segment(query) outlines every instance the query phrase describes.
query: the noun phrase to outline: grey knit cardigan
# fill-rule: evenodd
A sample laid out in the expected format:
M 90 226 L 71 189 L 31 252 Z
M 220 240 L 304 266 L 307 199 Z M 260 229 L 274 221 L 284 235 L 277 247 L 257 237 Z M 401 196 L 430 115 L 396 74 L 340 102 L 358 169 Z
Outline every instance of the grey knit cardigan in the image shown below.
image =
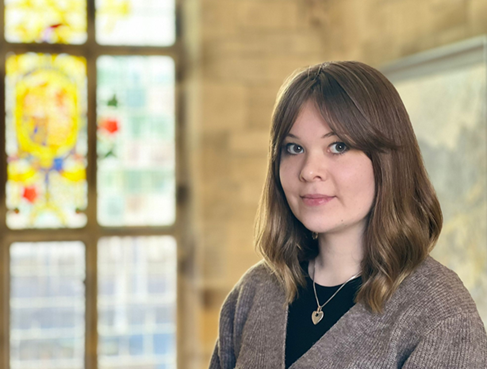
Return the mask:
M 331 368 L 336 369 L 373 369 L 390 368 L 417 369 L 421 368 L 487 369 L 487 335 L 472 298 L 456 274 L 429 256 L 400 286 L 385 306 L 383 313 L 379 314 L 369 312 L 362 303 L 357 303 L 301 357 L 289 369 Z M 250 269 L 241 279 L 227 297 L 221 310 L 218 339 L 210 363 L 210 369 L 285 369 L 285 342 L 288 306 L 285 302 L 284 290 L 262 261 Z

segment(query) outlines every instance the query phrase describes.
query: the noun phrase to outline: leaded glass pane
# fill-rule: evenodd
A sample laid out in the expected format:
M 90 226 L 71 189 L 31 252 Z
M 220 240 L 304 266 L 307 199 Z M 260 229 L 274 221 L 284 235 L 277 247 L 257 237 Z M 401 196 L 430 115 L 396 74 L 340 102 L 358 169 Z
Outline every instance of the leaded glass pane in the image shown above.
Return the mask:
M 173 44 L 175 40 L 175 4 L 174 0 L 96 0 L 96 39 L 99 44 L 109 45 L 168 46 Z
M 10 248 L 10 369 L 31 369 L 35 368 L 64 369 L 84 369 L 85 331 L 85 253 L 84 244 L 80 242 L 39 242 L 35 243 L 13 243 Z
M 107 237 L 100 240 L 98 246 L 98 303 L 99 369 L 176 369 L 176 242 L 171 236 L 151 236 L 149 237 Z
M 69 44 L 81 44 L 85 42 L 87 38 L 87 7 L 86 0 L 66 0 L 58 1 L 50 0 L 4 0 L 5 8 L 5 39 L 10 42 L 17 43 L 31 43 L 35 42 L 39 43 L 43 42 Z
M 86 160 L 87 147 L 86 114 L 86 62 L 84 58 L 64 54 L 56 55 L 28 53 L 19 55 L 9 55 L 6 64 L 6 143 L 8 180 L 6 185 L 7 225 L 11 228 L 32 228 L 81 227 L 86 224 L 86 216 L 83 212 L 87 205 Z
M 173 224 L 175 216 L 175 150 L 174 127 L 174 63 L 171 58 L 160 56 L 131 56 L 125 57 L 101 56 L 97 61 L 97 104 L 98 138 L 97 148 L 98 158 L 98 173 L 97 178 L 98 188 L 98 222 L 104 226 L 152 226 Z

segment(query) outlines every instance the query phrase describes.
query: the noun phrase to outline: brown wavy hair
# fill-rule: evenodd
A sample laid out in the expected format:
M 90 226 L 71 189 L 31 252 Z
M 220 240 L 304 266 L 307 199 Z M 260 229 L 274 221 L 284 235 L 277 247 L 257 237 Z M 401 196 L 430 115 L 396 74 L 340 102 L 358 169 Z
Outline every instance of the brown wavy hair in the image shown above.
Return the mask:
M 364 256 L 361 263 L 362 285 L 356 296 L 356 302 L 361 302 L 373 312 L 381 312 L 384 305 L 401 283 L 428 255 L 438 239 L 442 225 L 442 215 L 441 208 L 424 166 L 419 147 L 408 114 L 398 93 L 390 81 L 377 70 L 360 62 L 345 61 L 323 63 L 296 72 L 288 78 L 279 91 L 272 117 L 269 158 L 267 176 L 257 212 L 255 245 L 267 264 L 284 286 L 288 304 L 296 297 L 298 285 L 304 286 L 305 280 L 299 264 L 305 260 L 311 260 L 319 254 L 318 245 L 311 234 L 293 214 L 287 202 L 280 182 L 279 171 L 283 141 L 291 129 L 303 105 L 309 101 L 314 102 L 328 125 L 349 147 L 363 151 L 372 161 L 376 191 L 364 234 Z

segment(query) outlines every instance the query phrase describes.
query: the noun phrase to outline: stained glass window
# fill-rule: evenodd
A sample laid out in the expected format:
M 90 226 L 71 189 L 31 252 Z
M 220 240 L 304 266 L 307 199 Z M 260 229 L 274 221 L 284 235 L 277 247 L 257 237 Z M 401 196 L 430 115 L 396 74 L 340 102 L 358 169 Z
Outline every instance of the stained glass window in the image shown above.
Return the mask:
M 80 242 L 40 242 L 36 243 L 13 243 L 10 248 L 10 295 L 10 369 L 50 368 L 77 369 L 84 369 L 85 321 L 85 291 L 84 287 L 85 267 L 84 245 Z
M 96 39 L 99 44 L 108 45 L 129 45 L 168 46 L 173 44 L 175 40 L 175 5 L 174 0 L 96 0 Z
M 20 55 L 9 55 L 6 64 L 6 142 L 8 179 L 6 189 L 7 213 L 7 223 L 10 228 L 31 228 L 80 227 L 86 225 L 86 216 L 83 212 L 87 204 L 86 163 L 87 144 L 86 129 L 86 63 L 84 58 L 62 54 L 58 55 L 28 53 Z
M 98 300 L 99 369 L 128 369 L 153 368 L 176 369 L 176 322 L 175 318 L 176 298 L 176 241 L 170 236 L 153 236 L 151 237 L 109 237 L 100 239 L 98 246 Z
M 5 39 L 10 42 L 19 43 L 45 42 L 52 43 L 75 44 L 81 44 L 85 42 L 87 38 L 87 7 L 86 0 L 65 0 L 61 1 L 49 0 L 4 0 L 5 8 Z
M 170 57 L 156 56 L 143 57 L 139 56 L 101 56 L 97 62 L 97 67 L 98 171 L 98 221 L 103 226 L 151 226 L 173 224 L 175 216 L 175 165 L 174 120 L 174 62 Z
M 5 126 L 6 181 L 5 186 L 5 221 L 0 227 L 4 241 L 0 243 L 9 253 L 0 253 L 0 265 L 10 265 L 3 280 L 9 288 L 0 289 L 8 321 L 0 325 L 8 342 L 0 350 L 0 356 L 9 363 L 8 369 L 176 369 L 176 280 L 177 250 L 173 227 L 160 227 L 174 224 L 176 216 L 175 144 L 175 61 L 168 54 L 176 39 L 176 0 L 4 0 L 4 33 L 0 40 L 0 54 L 5 62 Z

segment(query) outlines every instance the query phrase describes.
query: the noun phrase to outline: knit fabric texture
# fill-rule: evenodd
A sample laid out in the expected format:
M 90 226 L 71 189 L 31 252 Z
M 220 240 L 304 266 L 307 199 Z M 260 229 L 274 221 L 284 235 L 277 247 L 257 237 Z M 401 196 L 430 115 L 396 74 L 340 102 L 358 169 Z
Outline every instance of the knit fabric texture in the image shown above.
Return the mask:
M 385 305 L 384 311 L 380 314 L 370 312 L 363 304 L 357 303 L 306 352 L 289 369 L 331 368 L 336 369 L 379 369 L 384 368 L 427 369 L 487 369 L 487 335 L 473 299 L 456 274 L 429 256 L 401 285 Z M 284 290 L 262 260 L 249 269 L 226 298 L 220 314 L 219 335 L 210 363 L 210 369 L 285 369 L 285 346 L 288 306 L 285 301 Z

